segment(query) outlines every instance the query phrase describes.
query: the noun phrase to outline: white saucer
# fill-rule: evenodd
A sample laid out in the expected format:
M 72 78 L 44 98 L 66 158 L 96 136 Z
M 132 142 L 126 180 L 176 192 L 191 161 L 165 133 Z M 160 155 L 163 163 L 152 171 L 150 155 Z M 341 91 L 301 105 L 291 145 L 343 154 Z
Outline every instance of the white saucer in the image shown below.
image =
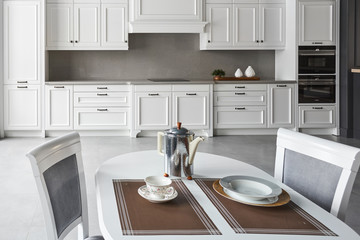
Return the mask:
M 179 195 L 175 189 L 174 192 L 172 195 L 162 199 L 156 198 L 153 197 L 147 189 L 146 185 L 142 186 L 138 189 L 138 191 L 139 195 L 149 201 L 153 203 L 162 203 L 170 201 L 174 199 Z
M 223 191 L 229 196 L 235 200 L 242 203 L 257 204 L 272 204 L 278 201 L 278 196 L 268 198 L 264 198 L 260 200 L 253 200 L 255 199 L 245 197 L 240 194 L 238 194 L 235 192 L 228 189 L 223 188 Z

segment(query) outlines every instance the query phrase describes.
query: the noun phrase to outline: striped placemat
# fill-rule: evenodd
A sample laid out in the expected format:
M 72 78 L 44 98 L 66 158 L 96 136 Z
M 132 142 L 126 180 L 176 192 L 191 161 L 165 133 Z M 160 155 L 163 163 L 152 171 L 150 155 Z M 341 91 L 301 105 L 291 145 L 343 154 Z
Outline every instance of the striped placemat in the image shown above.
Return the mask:
M 138 193 L 138 188 L 145 184 L 143 180 L 123 180 L 115 179 L 113 183 L 120 221 L 122 231 L 123 235 L 221 235 L 221 233 L 211 220 L 185 185 L 181 180 L 174 180 L 172 185 L 178 193 L 178 196 L 172 201 L 164 203 L 152 203 L 141 197 Z
M 291 201 L 287 204 L 282 206 L 270 208 L 251 206 L 236 202 L 228 199 L 218 194 L 212 187 L 213 183 L 216 179 L 195 179 L 196 182 L 234 231 L 237 234 L 279 234 L 304 235 L 338 236 L 336 234 L 297 205 Z

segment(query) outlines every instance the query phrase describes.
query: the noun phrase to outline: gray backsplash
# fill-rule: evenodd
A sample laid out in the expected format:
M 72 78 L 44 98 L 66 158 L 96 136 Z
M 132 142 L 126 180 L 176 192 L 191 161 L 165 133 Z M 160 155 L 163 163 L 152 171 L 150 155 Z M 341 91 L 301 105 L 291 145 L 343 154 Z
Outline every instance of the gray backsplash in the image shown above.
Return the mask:
M 251 65 L 258 76 L 262 79 L 274 79 L 275 73 L 275 55 L 274 51 L 264 50 L 245 50 L 239 51 L 219 50 L 213 51 L 205 50 L 199 50 L 199 34 L 129 34 L 129 51 L 49 51 L 49 81 L 77 80 L 126 79 L 142 79 L 164 77 L 192 78 L 211 79 L 211 73 L 214 69 L 221 68 L 226 72 L 226 76 L 234 76 L 234 73 L 239 66 L 244 73 L 247 66 Z

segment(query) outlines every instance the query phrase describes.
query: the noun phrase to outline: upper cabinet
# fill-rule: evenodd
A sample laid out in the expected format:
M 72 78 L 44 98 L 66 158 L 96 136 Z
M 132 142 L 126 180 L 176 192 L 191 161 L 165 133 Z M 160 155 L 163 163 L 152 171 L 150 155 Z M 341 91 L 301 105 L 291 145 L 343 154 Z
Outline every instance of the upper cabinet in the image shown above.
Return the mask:
M 298 9 L 299 13 L 299 45 L 336 45 L 336 2 L 327 0 L 325 1 L 317 0 L 319 1 L 300 0 Z
M 133 33 L 196 33 L 203 32 L 206 22 L 203 22 L 203 13 L 202 15 L 203 0 L 130 0 L 130 32 Z
M 41 43 L 40 4 L 39 2 L 15 1 L 4 1 L 3 9 L 4 25 L 4 84 L 17 84 L 21 83 L 28 84 L 40 84 L 42 75 L 41 72 Z
M 200 35 L 200 50 L 211 49 L 217 50 L 226 49 L 280 49 L 285 47 L 285 1 L 281 0 L 237 0 L 233 3 L 219 0 L 208 0 L 206 6 L 206 21 L 210 23 L 206 26 L 206 33 Z
M 82 50 L 103 49 L 128 50 L 128 45 L 127 41 L 128 37 L 128 22 L 127 3 L 112 3 L 108 1 L 105 3 L 91 3 L 91 0 L 71 3 L 61 2 L 55 3 L 47 3 L 47 50 Z

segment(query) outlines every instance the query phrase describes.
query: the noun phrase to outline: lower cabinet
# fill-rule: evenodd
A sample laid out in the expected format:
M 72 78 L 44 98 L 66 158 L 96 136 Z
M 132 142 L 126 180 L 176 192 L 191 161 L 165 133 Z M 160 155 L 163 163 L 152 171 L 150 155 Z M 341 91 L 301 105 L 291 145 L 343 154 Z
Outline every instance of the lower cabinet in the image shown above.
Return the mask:
M 322 106 L 318 105 L 320 106 L 299 106 L 299 128 L 327 128 L 336 127 L 335 116 L 336 107 L 333 105 L 326 105 Z
M 135 129 L 140 130 L 160 130 L 169 129 L 171 126 L 171 92 L 152 91 L 151 87 L 149 92 L 135 92 Z
M 214 123 L 215 123 L 214 127 L 218 129 L 235 128 L 266 128 L 266 106 L 246 106 L 242 107 L 214 107 Z
M 45 130 L 73 130 L 73 85 L 58 85 L 54 86 L 46 85 L 45 88 L 45 114 L 46 112 L 45 119 Z
M 268 94 L 269 98 L 268 105 L 269 110 L 268 113 L 268 128 L 289 127 L 295 127 L 294 118 L 294 94 L 295 84 L 268 84 Z
M 130 114 L 129 108 L 122 108 L 110 107 L 108 108 L 74 108 L 74 129 L 83 130 L 114 130 L 128 128 L 129 122 L 129 112 Z
M 4 130 L 41 130 L 41 104 L 40 85 L 4 85 Z

